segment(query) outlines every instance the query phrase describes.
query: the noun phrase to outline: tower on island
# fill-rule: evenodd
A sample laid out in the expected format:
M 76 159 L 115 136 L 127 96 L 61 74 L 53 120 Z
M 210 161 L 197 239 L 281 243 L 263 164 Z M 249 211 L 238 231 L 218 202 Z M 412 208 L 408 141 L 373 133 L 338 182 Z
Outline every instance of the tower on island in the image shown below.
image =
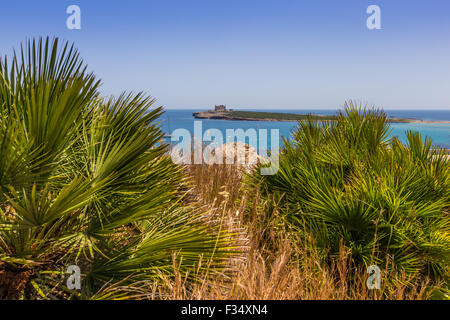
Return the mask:
M 227 110 L 226 111 L 226 106 L 224 105 L 215 105 L 215 112 L 226 112 Z

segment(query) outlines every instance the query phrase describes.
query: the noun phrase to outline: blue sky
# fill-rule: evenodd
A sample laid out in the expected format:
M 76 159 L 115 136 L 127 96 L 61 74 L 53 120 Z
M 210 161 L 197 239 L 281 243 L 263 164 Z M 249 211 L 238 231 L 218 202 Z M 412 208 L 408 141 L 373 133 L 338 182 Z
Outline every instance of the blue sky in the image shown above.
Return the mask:
M 144 91 L 158 99 L 157 103 L 168 108 L 206 108 L 216 104 L 226 104 L 231 107 L 268 109 L 309 108 L 337 108 L 348 98 L 363 100 L 386 109 L 415 108 L 450 109 L 450 0 L 370 0 L 225 0 L 131 0 L 127 1 L 79 0 L 3 1 L 0 22 L 0 55 L 8 54 L 24 40 L 34 36 L 57 36 L 75 43 L 89 67 L 103 81 L 102 90 L 104 95 L 117 94 L 123 91 Z M 66 26 L 66 8 L 73 3 L 79 5 L 82 13 L 82 30 L 68 30 Z M 366 25 L 366 9 L 371 3 L 381 7 L 382 30 L 367 30 Z

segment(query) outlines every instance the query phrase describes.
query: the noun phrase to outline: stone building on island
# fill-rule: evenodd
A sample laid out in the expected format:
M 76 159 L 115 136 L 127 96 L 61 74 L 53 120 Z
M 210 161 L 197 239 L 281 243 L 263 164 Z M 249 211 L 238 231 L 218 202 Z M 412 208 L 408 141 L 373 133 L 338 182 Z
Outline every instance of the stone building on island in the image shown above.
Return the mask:
M 215 105 L 215 112 L 226 112 L 227 110 L 225 105 Z

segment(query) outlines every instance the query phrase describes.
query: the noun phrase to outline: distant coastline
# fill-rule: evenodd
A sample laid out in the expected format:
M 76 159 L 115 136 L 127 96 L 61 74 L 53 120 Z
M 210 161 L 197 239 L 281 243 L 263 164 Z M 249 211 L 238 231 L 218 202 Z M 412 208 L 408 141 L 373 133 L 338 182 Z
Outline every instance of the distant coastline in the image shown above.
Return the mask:
M 279 121 L 292 122 L 302 120 L 307 118 L 306 114 L 278 113 L 268 112 L 246 111 L 236 111 L 232 110 L 228 111 L 213 111 L 208 111 L 194 112 L 193 114 L 194 118 L 199 119 L 209 119 L 224 120 L 247 121 Z M 313 119 L 318 120 L 335 120 L 337 116 L 326 115 L 311 115 Z
M 308 114 L 280 113 L 253 111 L 239 111 L 235 110 L 217 111 L 210 110 L 208 111 L 193 112 L 194 118 L 199 119 L 225 120 L 238 121 L 269 121 L 273 122 L 277 121 L 288 122 L 294 122 L 307 119 Z M 440 121 L 426 120 L 402 118 L 388 118 L 388 122 L 393 123 L 433 123 L 450 124 L 450 121 Z M 336 120 L 336 116 L 332 115 L 310 115 L 313 120 L 322 121 L 331 121 Z

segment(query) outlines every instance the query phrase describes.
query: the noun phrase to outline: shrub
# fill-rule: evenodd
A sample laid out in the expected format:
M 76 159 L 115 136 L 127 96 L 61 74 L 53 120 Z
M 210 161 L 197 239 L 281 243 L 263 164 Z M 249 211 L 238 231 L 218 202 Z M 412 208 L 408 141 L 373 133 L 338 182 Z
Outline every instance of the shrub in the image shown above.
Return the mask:
M 166 146 L 160 143 L 162 136 L 157 121 L 162 112 L 161 108 L 150 109 L 155 100 L 142 94 L 122 94 L 119 98 L 101 99 L 98 92 L 99 82 L 86 68 L 73 46 L 58 46 L 58 38 L 51 42 L 48 38 L 31 41 L 9 60 L 0 61 L 0 296 L 4 298 L 122 298 L 137 294 L 146 281 L 173 274 L 173 268 L 186 275 L 195 268 L 202 268 L 200 260 L 209 261 L 209 266 L 221 268 L 230 250 L 229 235 L 204 222 L 202 212 L 182 205 L 184 180 L 181 170 L 166 155 Z M 83 276 L 81 293 L 67 287 L 65 271 L 69 265 L 79 265 Z
M 433 147 L 429 138 L 422 138 L 418 133 L 407 132 L 407 144 L 402 144 L 396 137 L 388 139 L 390 131 L 385 114 L 381 111 L 348 102 L 338 114 L 336 121 L 317 122 L 312 119 L 301 121 L 293 134 L 293 139 L 284 141 L 284 145 L 280 153 L 280 165 L 278 173 L 272 176 L 260 176 L 257 169 L 255 175 L 247 177 L 246 184 L 253 190 L 261 188 L 263 202 L 273 203 L 268 213 L 276 207 L 279 212 L 275 217 L 280 225 L 296 230 L 305 242 L 311 235 L 319 249 L 322 259 L 329 262 L 338 256 L 341 245 L 350 253 L 356 265 L 365 266 L 376 264 L 381 267 L 394 265 L 412 280 L 428 274 L 435 279 L 448 279 L 450 254 L 450 169 L 449 160 L 444 150 Z

